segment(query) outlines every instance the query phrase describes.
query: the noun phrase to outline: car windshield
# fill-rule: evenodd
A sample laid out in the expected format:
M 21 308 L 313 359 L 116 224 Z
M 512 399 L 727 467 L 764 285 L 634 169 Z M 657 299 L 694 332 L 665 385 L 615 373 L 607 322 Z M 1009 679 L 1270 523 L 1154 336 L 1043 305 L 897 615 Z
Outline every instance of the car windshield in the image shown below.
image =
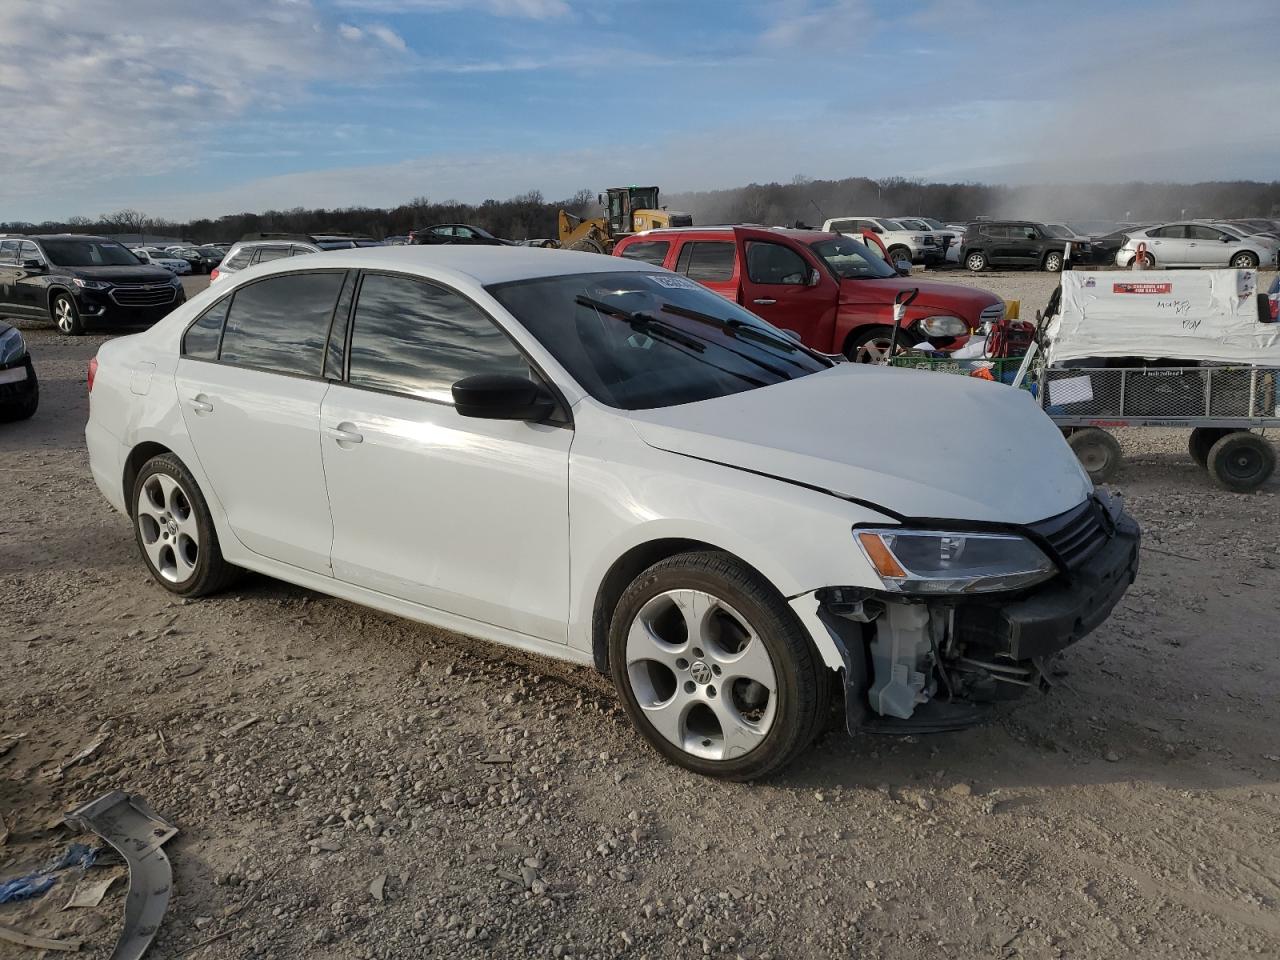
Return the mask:
M 113 241 L 80 239 L 42 240 L 42 245 L 51 262 L 57 266 L 72 267 L 118 265 L 137 265 L 140 260 L 122 245 Z
M 839 236 L 809 244 L 810 248 L 821 258 L 835 275 L 842 279 L 887 279 L 899 275 L 878 253 L 874 253 L 863 243 L 844 236 Z
M 590 395 L 606 405 L 626 410 L 652 409 L 712 399 L 802 377 L 830 367 L 834 362 L 805 348 L 787 334 L 695 282 L 674 274 L 620 271 L 539 278 L 494 285 L 488 291 L 524 325 Z

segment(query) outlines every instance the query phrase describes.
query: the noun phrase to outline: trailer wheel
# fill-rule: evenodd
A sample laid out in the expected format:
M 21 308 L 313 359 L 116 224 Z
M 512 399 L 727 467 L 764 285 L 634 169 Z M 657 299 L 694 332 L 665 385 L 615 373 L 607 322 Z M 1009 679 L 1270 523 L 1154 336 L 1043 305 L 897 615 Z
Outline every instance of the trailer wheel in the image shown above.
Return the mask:
M 1276 454 L 1271 444 L 1263 437 L 1245 430 L 1237 430 L 1223 436 L 1214 443 L 1208 455 L 1207 465 L 1210 476 L 1220 487 L 1237 492 L 1250 492 L 1261 486 L 1273 474 L 1276 464 Z
M 1122 454 L 1118 443 L 1114 437 L 1105 430 L 1093 427 L 1074 430 L 1068 438 L 1069 444 L 1084 468 L 1094 483 L 1104 483 L 1111 479 L 1118 470 L 1122 459 Z
M 1207 467 L 1210 450 L 1218 440 L 1234 431 L 1230 428 L 1221 428 L 1199 427 L 1192 430 L 1188 443 L 1189 453 L 1199 466 L 1203 468 Z

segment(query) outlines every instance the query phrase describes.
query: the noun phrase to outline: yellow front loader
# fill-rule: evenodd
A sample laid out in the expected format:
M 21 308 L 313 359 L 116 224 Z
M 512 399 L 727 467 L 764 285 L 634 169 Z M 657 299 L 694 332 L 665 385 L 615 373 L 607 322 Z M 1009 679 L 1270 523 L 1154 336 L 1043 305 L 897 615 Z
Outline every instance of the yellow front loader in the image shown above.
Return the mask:
M 631 234 L 651 229 L 692 225 L 692 218 L 689 214 L 667 210 L 659 206 L 659 189 L 655 186 L 644 187 L 632 186 L 607 188 L 607 216 L 592 218 L 580 218 L 561 209 L 559 216 L 559 243 L 562 248 L 606 254 L 610 253 L 617 241 Z M 597 200 L 604 206 L 606 196 L 600 195 Z

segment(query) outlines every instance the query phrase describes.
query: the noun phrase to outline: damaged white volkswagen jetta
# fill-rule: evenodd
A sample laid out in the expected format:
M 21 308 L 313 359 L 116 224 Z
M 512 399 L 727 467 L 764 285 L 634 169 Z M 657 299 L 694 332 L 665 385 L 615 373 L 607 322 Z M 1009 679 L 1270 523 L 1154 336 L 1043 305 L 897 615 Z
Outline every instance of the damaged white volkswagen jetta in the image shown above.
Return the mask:
M 158 583 L 179 596 L 202 596 L 226 586 L 240 567 L 461 633 L 585 664 L 610 674 L 632 722 L 664 757 L 704 775 L 746 780 L 775 770 L 806 748 L 842 696 L 849 729 L 918 732 L 959 728 L 980 719 L 986 706 L 1043 683 L 1046 660 L 1102 623 L 1137 573 L 1138 526 L 1090 482 L 1057 429 L 1029 398 L 999 384 L 836 362 L 684 277 L 623 258 L 537 249 L 416 246 L 339 251 L 264 264 L 194 298 L 144 333 L 104 343 L 90 369 L 91 411 L 86 433 L 93 476 L 107 500 L 131 519 L 140 554 Z

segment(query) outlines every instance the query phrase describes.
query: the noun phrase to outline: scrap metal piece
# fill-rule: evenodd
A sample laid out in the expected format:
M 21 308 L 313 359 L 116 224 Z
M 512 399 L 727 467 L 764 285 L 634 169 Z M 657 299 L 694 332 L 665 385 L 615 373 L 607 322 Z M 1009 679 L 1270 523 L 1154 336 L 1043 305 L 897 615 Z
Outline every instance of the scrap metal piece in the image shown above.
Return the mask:
M 20 945 L 36 949 L 51 950 L 67 952 L 78 952 L 82 944 L 82 940 L 78 938 L 63 940 L 57 940 L 26 934 L 16 929 L 0 925 L 0 939 Z
M 174 824 L 156 814 L 139 796 L 113 791 L 66 814 L 64 819 L 70 825 L 96 833 L 120 853 L 128 865 L 129 881 L 122 929 L 109 960 L 138 960 L 145 952 L 157 933 L 166 911 L 172 888 L 172 869 L 161 847 L 178 832 Z

